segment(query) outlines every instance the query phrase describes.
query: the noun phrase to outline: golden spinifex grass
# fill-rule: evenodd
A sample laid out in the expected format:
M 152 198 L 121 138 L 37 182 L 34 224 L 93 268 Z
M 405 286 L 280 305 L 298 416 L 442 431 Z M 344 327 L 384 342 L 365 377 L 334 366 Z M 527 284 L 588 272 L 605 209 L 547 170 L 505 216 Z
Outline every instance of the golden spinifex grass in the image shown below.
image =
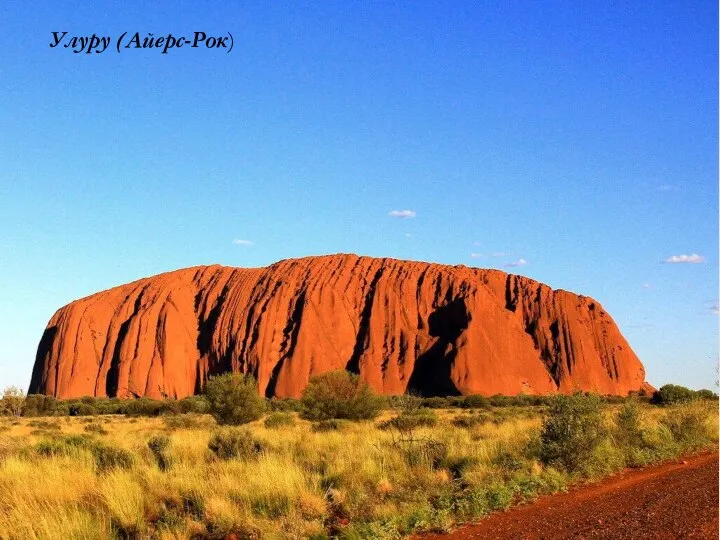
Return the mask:
M 438 411 L 437 424 L 413 429 L 411 441 L 377 427 L 393 415 L 389 412 L 375 422 L 345 423 L 336 431 L 313 431 L 309 422 L 301 420 L 269 428 L 261 420 L 239 430 L 254 441 L 249 454 L 221 460 L 207 446 L 216 428 L 209 417 L 193 417 L 186 421 L 158 418 L 131 419 L 116 417 L 0 420 L 0 538 L 164 538 L 221 537 L 233 533 L 238 537 L 289 538 L 398 538 L 417 530 L 441 530 L 460 520 L 476 519 L 493 510 L 565 488 L 577 475 L 540 463 L 539 452 L 542 409 L 509 408 L 479 411 Z M 584 475 L 604 474 L 624 465 L 635 465 L 672 457 L 682 452 L 717 443 L 717 413 L 713 404 L 698 404 L 670 409 L 639 406 L 642 435 L 631 451 L 618 441 L 631 440 L 614 427 L 619 405 L 604 409 L 612 429 L 606 442 L 598 448 Z M 150 450 L 148 440 L 166 435 L 169 441 Z

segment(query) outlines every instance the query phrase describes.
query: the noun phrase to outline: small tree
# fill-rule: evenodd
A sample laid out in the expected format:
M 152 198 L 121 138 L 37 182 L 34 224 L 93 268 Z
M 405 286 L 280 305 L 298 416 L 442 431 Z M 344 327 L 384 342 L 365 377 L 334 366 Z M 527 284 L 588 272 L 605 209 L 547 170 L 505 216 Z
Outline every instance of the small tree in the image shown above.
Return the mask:
M 302 395 L 301 402 L 303 407 L 302 416 L 307 419 L 312 420 L 344 419 L 355 420 L 374 419 L 381 409 L 382 401 L 358 376 L 343 370 L 339 370 L 322 374 L 311 378 Z
M 25 402 L 25 394 L 21 389 L 15 386 L 10 386 L 5 388 L 2 399 L 0 402 L 0 407 L 2 414 L 19 417 L 23 413 Z
M 670 384 L 666 384 L 658 390 L 654 392 L 652 400 L 654 404 L 666 405 L 670 405 L 678 403 L 685 403 L 691 401 L 695 398 L 695 392 L 688 388 L 678 385 Z
M 210 413 L 219 424 L 239 425 L 257 420 L 264 414 L 266 407 L 265 399 L 259 394 L 255 380 L 252 376 L 246 376 L 236 373 L 227 373 L 222 375 L 211 377 L 206 383 L 204 392 L 208 402 Z
M 570 396 L 564 395 L 556 397 L 550 405 L 548 415 L 543 423 L 541 434 L 541 458 L 544 463 L 561 467 L 570 472 L 581 472 L 593 461 L 594 454 L 598 446 L 608 437 L 608 429 L 605 423 L 602 412 L 602 402 L 599 396 L 578 393 Z

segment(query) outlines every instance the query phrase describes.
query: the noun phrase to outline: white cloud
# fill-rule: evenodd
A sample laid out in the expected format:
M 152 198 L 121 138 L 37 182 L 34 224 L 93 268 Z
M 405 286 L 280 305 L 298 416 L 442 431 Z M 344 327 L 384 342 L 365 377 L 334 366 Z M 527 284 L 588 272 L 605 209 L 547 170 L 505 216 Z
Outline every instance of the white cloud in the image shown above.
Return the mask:
M 413 234 L 411 233 L 405 233 L 405 237 L 408 238 L 413 238 Z
M 482 258 L 484 255 L 481 253 L 472 253 L 471 252 L 470 257 L 475 259 L 480 258 Z
M 239 239 L 233 239 L 232 243 L 235 245 L 242 246 L 250 246 L 254 245 L 254 242 L 250 241 L 251 240 Z
M 491 255 L 491 256 L 496 257 L 506 257 L 510 255 L 512 253 L 508 252 L 493 252 Z
M 671 184 L 663 184 L 658 187 L 658 191 L 663 192 L 671 192 L 678 191 L 678 186 Z
M 393 217 L 406 218 L 412 218 L 416 217 L 416 212 L 412 210 L 393 210 L 389 212 L 389 216 Z
M 680 255 L 674 255 L 668 258 L 663 261 L 665 263 L 675 264 L 680 263 L 689 263 L 696 264 L 705 262 L 705 258 L 701 255 L 695 254 L 687 255 L 684 254 Z
M 652 286 L 651 284 L 646 282 L 647 283 L 642 283 L 642 288 L 644 289 L 648 289 L 652 288 Z
M 476 246 L 480 246 L 483 244 L 479 241 L 476 241 L 472 243 L 474 244 L 472 245 Z
M 715 315 L 720 315 L 720 306 L 717 304 L 716 304 L 710 308 L 711 313 L 712 313 Z
M 521 258 L 516 261 L 508 263 L 503 266 L 508 267 L 516 267 L 523 266 L 527 264 L 526 260 L 522 258 Z

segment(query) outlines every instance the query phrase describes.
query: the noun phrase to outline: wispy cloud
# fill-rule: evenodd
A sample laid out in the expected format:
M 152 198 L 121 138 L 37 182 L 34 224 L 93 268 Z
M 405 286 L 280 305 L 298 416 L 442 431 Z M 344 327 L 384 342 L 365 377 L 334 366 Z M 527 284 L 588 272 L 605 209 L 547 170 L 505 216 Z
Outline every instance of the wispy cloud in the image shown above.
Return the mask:
M 683 254 L 681 255 L 674 255 L 669 257 L 661 262 L 672 264 L 685 263 L 696 264 L 705 262 L 705 257 L 698 254 L 694 254 L 688 255 Z
M 658 191 L 663 192 L 674 192 L 679 190 L 678 186 L 673 184 L 663 184 L 657 187 Z
M 235 245 L 242 246 L 250 246 L 254 245 L 254 242 L 250 241 L 251 240 L 239 239 L 233 239 L 232 243 Z
M 416 217 L 416 212 L 412 210 L 393 210 L 389 212 L 389 216 L 393 217 L 404 218 L 412 218 Z
M 528 263 L 525 259 L 521 258 L 516 261 L 508 263 L 503 266 L 508 267 L 517 267 L 526 265 Z
M 485 256 L 481 253 L 472 253 L 471 252 L 470 257 L 475 259 L 484 257 Z
M 512 253 L 510 252 L 495 252 L 491 253 L 492 258 L 493 257 L 506 257 L 510 255 Z
M 720 315 L 720 307 L 717 302 L 715 305 L 711 306 L 710 311 L 715 315 Z
M 479 241 L 476 241 L 472 243 L 474 244 L 472 245 L 476 246 L 480 246 L 483 244 Z
M 411 233 L 405 233 L 404 237 L 405 236 L 407 238 L 413 238 L 413 234 Z
M 642 283 L 642 288 L 645 289 L 651 289 L 652 287 L 652 285 L 651 284 L 646 282 L 647 283 Z

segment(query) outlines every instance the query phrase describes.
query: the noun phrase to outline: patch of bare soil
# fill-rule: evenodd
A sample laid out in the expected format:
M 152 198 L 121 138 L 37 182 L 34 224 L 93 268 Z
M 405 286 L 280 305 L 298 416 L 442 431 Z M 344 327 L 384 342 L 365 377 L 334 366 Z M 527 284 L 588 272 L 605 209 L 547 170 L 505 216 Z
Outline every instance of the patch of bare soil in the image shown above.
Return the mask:
M 422 540 L 497 539 L 608 539 L 612 540 L 661 539 L 717 539 L 719 522 L 718 473 L 718 453 L 696 455 L 683 460 L 637 470 L 632 470 L 606 479 L 596 484 L 578 488 L 564 494 L 543 497 L 530 504 L 513 508 L 505 512 L 491 515 L 479 523 L 463 526 L 448 534 L 424 535 Z

